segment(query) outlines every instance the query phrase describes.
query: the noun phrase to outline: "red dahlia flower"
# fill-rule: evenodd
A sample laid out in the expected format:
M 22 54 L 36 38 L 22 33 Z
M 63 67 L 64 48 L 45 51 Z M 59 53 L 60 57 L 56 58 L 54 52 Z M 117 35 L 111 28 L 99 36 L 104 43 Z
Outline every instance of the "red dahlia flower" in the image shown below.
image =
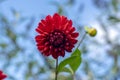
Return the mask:
M 3 75 L 3 73 L 0 69 L 0 80 L 2 80 L 7 77 L 4 73 Z
M 67 19 L 68 18 L 64 16 L 60 16 L 60 15 L 56 13 L 52 16 L 48 15 L 45 19 L 46 20 L 41 20 L 40 24 L 39 22 L 37 29 L 36 27 L 36 30 L 39 34 L 35 37 L 37 44 L 38 49 L 43 55 L 47 56 L 52 55 L 54 59 L 55 58 L 56 59 L 60 56 L 64 57 L 65 53 L 66 52 L 64 51 L 71 52 L 73 47 L 75 46 L 73 45 L 77 42 L 76 38 L 77 38 L 79 34 L 77 32 L 73 32 L 76 30 L 75 29 L 72 25 L 72 21 Z

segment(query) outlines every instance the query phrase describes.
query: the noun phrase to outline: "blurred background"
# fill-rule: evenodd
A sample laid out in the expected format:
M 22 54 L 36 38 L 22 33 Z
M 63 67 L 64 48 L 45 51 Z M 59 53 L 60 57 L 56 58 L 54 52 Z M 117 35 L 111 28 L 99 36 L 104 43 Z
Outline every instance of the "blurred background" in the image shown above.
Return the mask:
M 80 67 L 77 71 L 75 75 L 76 80 L 120 80 L 120 0 L 0 0 L 0 70 L 2 70 L 9 76 L 4 80 L 54 80 L 54 78 L 55 60 L 50 57 L 48 58 L 44 57 L 38 52 L 34 38 L 37 34 L 35 31 L 35 29 L 41 19 L 45 18 L 45 16 L 49 14 L 52 15 L 57 12 L 68 17 L 68 18 L 73 20 L 73 24 L 79 32 L 80 33 L 80 37 L 82 37 L 84 30 L 84 26 L 90 26 L 95 27 L 98 31 L 98 33 L 96 37 L 92 38 L 87 35 L 81 46 L 78 48 L 81 50 L 82 54 L 82 62 Z M 72 80 L 71 75 L 65 73 L 61 73 L 58 80 Z

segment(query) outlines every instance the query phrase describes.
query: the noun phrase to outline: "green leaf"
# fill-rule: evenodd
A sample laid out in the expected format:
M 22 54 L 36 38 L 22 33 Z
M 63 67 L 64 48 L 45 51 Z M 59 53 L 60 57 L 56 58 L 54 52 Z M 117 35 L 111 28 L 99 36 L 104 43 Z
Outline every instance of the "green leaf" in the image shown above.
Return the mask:
M 71 57 L 68 58 L 62 61 L 59 65 L 57 69 L 58 73 L 60 72 L 71 72 L 72 74 L 75 73 L 75 72 L 79 67 L 81 63 L 81 59 L 82 61 L 81 57 L 81 53 L 79 49 L 76 49 L 71 56 Z M 68 70 L 68 68 L 67 70 L 65 66 L 68 65 L 70 66 L 69 71 Z
M 72 54 L 71 56 L 81 56 L 81 53 L 79 49 L 77 48 Z
M 78 56 L 73 56 L 71 57 L 70 57 L 62 61 L 59 65 L 57 69 L 58 72 L 62 72 L 62 71 L 67 64 L 71 64 L 69 63 L 73 61 L 73 59 L 74 59 Z
M 73 61 L 69 63 L 70 66 L 73 71 L 76 72 L 76 71 L 79 67 L 81 63 L 82 59 L 81 57 L 81 53 L 79 49 L 76 49 L 71 56 L 72 58 L 72 56 L 76 56 L 75 60 L 74 58 Z
M 81 58 L 80 57 L 76 57 L 73 61 L 73 62 L 70 63 L 70 66 L 75 73 L 76 71 L 79 67 L 81 63 Z
M 64 67 L 61 72 L 67 72 L 73 74 L 74 73 L 71 68 L 67 67 Z

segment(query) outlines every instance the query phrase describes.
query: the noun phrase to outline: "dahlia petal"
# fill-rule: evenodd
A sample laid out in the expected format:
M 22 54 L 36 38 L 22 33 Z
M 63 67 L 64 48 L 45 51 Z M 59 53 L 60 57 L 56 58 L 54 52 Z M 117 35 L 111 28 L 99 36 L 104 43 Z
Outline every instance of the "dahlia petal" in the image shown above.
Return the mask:
M 72 27 L 72 20 L 69 20 L 68 23 L 69 26 Z
M 49 42 L 45 42 L 45 46 L 48 46 L 49 44 Z
M 6 78 L 7 76 L 2 74 L 2 76 L 0 76 L 0 80 Z
M 0 69 L 0 74 L 2 74 L 2 71 Z
M 38 28 L 37 27 L 36 31 L 41 34 L 45 32 L 40 29 Z
M 68 23 L 67 23 L 63 25 L 63 30 L 66 31 L 67 30 L 69 26 L 68 27 Z
M 45 35 L 37 35 L 35 38 L 35 39 L 38 45 L 39 44 L 44 44 L 46 41 L 47 39 L 43 36 Z
M 41 22 L 44 26 L 46 23 L 46 21 L 42 19 Z
M 56 47 L 54 50 L 57 54 L 58 50 Z
M 65 55 L 65 51 L 63 49 L 60 54 L 63 58 Z
M 71 51 L 74 46 L 74 44 L 72 44 L 68 47 L 71 49 Z
M 73 44 L 77 43 L 78 40 L 72 39 L 70 39 L 70 42 Z
M 67 22 L 64 26 L 63 29 L 64 30 L 66 31 L 67 30 L 70 30 L 68 29 L 72 27 L 72 21 L 70 20 L 68 21 Z
M 75 28 L 74 27 L 70 27 L 69 29 L 69 33 L 73 33 L 75 30 Z
M 66 17 L 62 16 L 61 18 L 61 22 L 59 26 L 60 31 L 61 30 L 65 30 L 66 28 L 67 23 L 68 21 Z
M 64 24 L 62 30 L 66 31 L 67 27 L 68 27 L 66 22 L 65 26 Z
M 51 49 L 49 50 L 53 50 L 53 46 L 48 47 Z
M 75 32 L 77 33 L 73 33 L 70 35 L 74 38 L 78 37 L 79 33 Z
M 53 47 L 54 46 L 49 46 L 49 52 L 48 50 L 47 55 L 51 55 L 53 52 L 54 54 L 53 50 L 54 52 Z
M 47 32 L 51 32 L 49 30 L 49 26 L 47 21 L 45 25 L 44 25 L 41 23 L 39 23 L 38 28 L 42 30 L 41 31 L 49 33 Z
M 57 21 L 58 22 L 62 21 L 61 20 L 61 18 L 59 14 L 57 13 L 56 12 L 53 16 L 53 19 Z
M 46 17 L 46 21 L 52 20 L 50 19 L 53 18 L 49 15 L 47 16 Z
M 58 48 L 58 51 L 62 51 L 62 49 L 60 48 Z
M 42 51 L 41 50 L 43 51 L 44 47 L 45 46 L 38 46 L 38 50 Z
M 53 20 L 51 16 L 49 14 L 46 18 L 46 25 L 49 26 L 51 26 L 53 22 Z M 49 28 L 51 27 L 47 27 Z
M 65 46 L 69 46 L 70 44 L 71 43 L 67 42 L 66 41 Z
M 38 27 L 43 27 L 47 24 L 44 24 L 47 22 L 41 21 L 38 25 Z
M 43 37 L 42 39 L 38 40 L 36 40 L 37 44 L 37 46 L 42 45 L 44 45 L 46 41 L 45 40 Z
M 57 53 L 54 53 L 53 51 L 52 56 L 53 58 L 57 59 L 58 57 Z
M 53 19 L 49 14 L 46 18 L 46 22 L 48 22 L 46 24 L 48 29 L 50 30 L 48 31 L 52 31 L 54 27 L 53 24 Z
M 35 45 L 39 46 L 44 45 L 44 42 L 40 42 Z
M 35 38 L 35 40 L 40 40 L 44 38 L 44 35 L 37 35 Z
M 59 58 L 57 57 L 61 55 L 60 54 L 58 51 L 58 48 L 54 48 L 52 55 L 55 59 Z
M 59 29 L 61 26 L 60 27 L 61 22 L 61 18 L 59 14 L 56 13 L 53 15 L 54 23 L 55 26 L 54 27 L 55 29 Z
M 62 16 L 61 19 L 62 19 L 62 23 L 60 24 L 65 25 L 66 24 L 68 20 L 67 21 L 67 17 Z
M 44 55 L 49 56 L 50 55 L 49 52 L 49 48 L 48 47 L 44 47 L 43 52 Z
M 69 46 L 65 46 L 65 50 L 69 52 L 72 52 L 72 50 Z
M 50 55 L 54 52 L 52 50 L 49 50 L 48 55 Z
M 43 52 L 43 53 L 45 56 L 49 56 L 50 55 L 49 52 L 45 51 L 47 52 Z
M 4 74 L 3 73 L 0 69 L 0 80 L 2 80 L 8 76 Z
M 47 30 L 47 28 L 45 28 L 46 26 L 39 25 L 37 29 L 36 30 L 37 32 L 41 34 L 45 34 L 48 33 Z
M 47 51 L 49 48 L 48 47 L 44 47 L 43 51 Z

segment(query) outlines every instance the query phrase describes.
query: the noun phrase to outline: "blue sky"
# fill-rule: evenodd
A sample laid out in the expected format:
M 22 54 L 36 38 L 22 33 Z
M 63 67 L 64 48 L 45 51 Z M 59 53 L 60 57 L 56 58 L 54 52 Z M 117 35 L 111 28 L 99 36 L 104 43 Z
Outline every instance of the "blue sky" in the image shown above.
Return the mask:
M 53 14 L 57 11 L 57 7 L 56 9 L 55 5 L 52 4 L 52 2 L 56 2 L 60 4 L 60 5 L 64 4 L 65 0 L 61 1 L 62 0 L 7 0 L 3 2 L 0 6 L 1 11 L 5 12 L 5 15 L 6 13 L 9 17 L 10 15 L 10 8 L 13 8 L 18 11 L 22 13 L 23 15 L 28 16 L 34 16 L 39 17 L 40 15 L 44 15 Z M 76 17 L 80 16 L 82 22 L 80 23 L 84 22 L 82 23 L 88 24 L 86 23 L 94 19 L 95 15 L 98 15 L 99 13 L 93 6 L 91 2 L 91 0 L 77 0 L 75 3 L 74 7 L 65 7 L 65 9 L 68 13 L 68 15 L 67 13 L 68 17 L 72 18 L 76 18 Z M 78 13 L 79 4 L 81 4 L 82 2 L 85 6 L 84 9 L 85 7 L 84 13 L 80 13 L 80 11 L 78 15 L 77 11 Z
M 3 2 L 1 6 L 2 6 L 2 10 L 6 12 L 7 15 L 7 11 L 8 12 L 10 8 L 14 8 L 14 9 L 23 13 L 24 15 L 29 16 L 38 16 L 38 15 L 46 13 L 46 14 L 55 12 L 55 7 L 54 9 L 52 5 L 50 6 L 48 2 L 50 1 L 47 0 L 7 0 Z

